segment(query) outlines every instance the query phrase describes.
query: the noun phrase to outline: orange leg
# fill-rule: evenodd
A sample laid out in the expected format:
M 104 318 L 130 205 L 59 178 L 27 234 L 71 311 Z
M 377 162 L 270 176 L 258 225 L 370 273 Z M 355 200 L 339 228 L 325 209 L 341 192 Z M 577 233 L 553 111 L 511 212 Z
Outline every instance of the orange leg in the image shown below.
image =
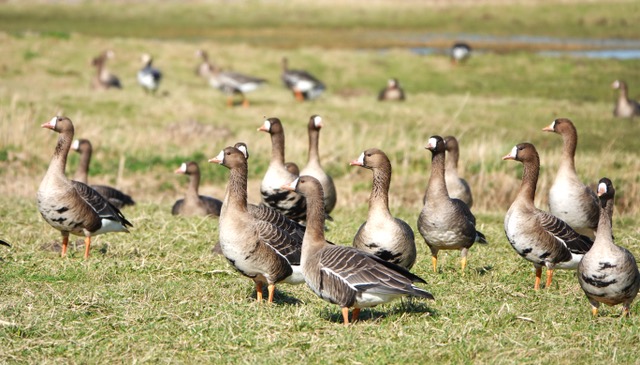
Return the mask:
M 536 277 L 534 286 L 534 290 L 539 290 L 540 288 L 540 284 L 542 273 L 542 268 L 540 267 L 536 267 L 536 271 L 535 273 Z
M 61 251 L 61 257 L 62 257 L 66 256 L 66 254 L 68 246 L 68 242 L 69 238 L 67 234 L 66 236 L 63 236 L 62 246 Z
M 84 258 L 87 259 L 88 259 L 90 251 L 91 239 L 91 238 L 92 237 L 89 236 L 85 237 L 85 251 Z
M 432 255 L 432 261 L 433 271 L 436 272 L 437 272 L 437 253 L 436 255 Z
M 231 96 L 228 96 L 227 101 L 227 106 L 229 107 L 233 107 L 233 100 Z
M 358 321 L 360 312 L 360 308 L 354 308 L 354 310 L 352 312 L 352 323 Z
M 342 310 L 343 323 L 345 326 L 349 325 L 349 308 L 347 307 L 343 307 Z
M 592 305 L 592 315 L 595 317 L 597 317 L 598 312 L 598 308 L 597 307 L 593 307 Z M 623 314 L 624 316 L 624 312 L 623 310 Z
M 301 92 L 297 90 L 294 91 L 294 95 L 296 99 L 296 100 L 300 101 L 304 101 L 304 97 L 302 93 L 303 92 Z
M 463 275 L 467 264 L 467 258 L 465 257 L 464 256 L 461 260 L 461 268 L 463 272 Z
M 255 288 L 257 297 L 257 301 L 260 302 L 261 302 L 263 298 L 262 287 L 262 283 L 256 282 L 255 285 L 256 285 Z
M 548 288 L 551 286 L 552 278 L 554 269 L 547 269 L 547 274 L 545 287 Z
M 273 303 L 275 288 L 275 284 L 269 284 L 268 287 L 268 303 Z

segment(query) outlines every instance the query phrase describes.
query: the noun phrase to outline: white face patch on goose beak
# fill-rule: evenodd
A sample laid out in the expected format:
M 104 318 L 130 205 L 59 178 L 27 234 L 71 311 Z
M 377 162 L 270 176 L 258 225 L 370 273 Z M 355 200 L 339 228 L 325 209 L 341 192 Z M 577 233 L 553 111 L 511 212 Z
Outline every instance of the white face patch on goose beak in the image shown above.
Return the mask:
M 271 127 L 271 124 L 269 120 L 265 120 L 263 124 L 258 130 L 260 131 L 264 131 L 269 132 Z
M 314 119 L 314 126 L 317 128 L 322 128 L 322 118 L 319 116 L 315 116 Z
M 179 169 L 181 172 L 185 173 L 187 170 L 187 165 L 186 163 L 182 163 Z
M 514 159 L 518 158 L 517 157 L 517 150 L 518 152 L 517 146 L 514 146 L 511 151 L 509 155 L 508 156 Z
M 620 87 L 620 83 L 619 80 L 615 80 L 612 84 L 612 88 L 617 89 Z
M 607 187 L 605 183 L 603 182 L 598 185 L 597 191 L 597 195 L 600 196 L 601 196 L 607 192 Z
M 49 121 L 41 125 L 42 128 L 46 128 L 48 129 L 55 130 L 56 125 L 58 120 L 58 116 L 55 116 Z
M 75 151 L 79 150 L 80 145 L 80 141 L 77 139 L 73 141 L 71 147 L 72 150 L 77 150 Z
M 430 149 L 435 149 L 437 145 L 437 139 L 435 138 L 431 138 L 428 140 L 427 147 L 425 148 Z
M 360 156 L 357 159 L 350 162 L 350 165 L 354 166 L 364 166 L 364 159 L 365 155 L 363 151 Z
M 215 157 L 213 158 L 208 160 L 209 163 L 214 163 L 221 164 L 221 166 L 224 162 L 224 150 L 221 150 L 219 154 Z
M 282 188 L 286 190 L 295 191 L 297 187 L 298 181 L 299 183 L 299 178 L 296 178 L 295 180 L 288 184 L 283 185 Z

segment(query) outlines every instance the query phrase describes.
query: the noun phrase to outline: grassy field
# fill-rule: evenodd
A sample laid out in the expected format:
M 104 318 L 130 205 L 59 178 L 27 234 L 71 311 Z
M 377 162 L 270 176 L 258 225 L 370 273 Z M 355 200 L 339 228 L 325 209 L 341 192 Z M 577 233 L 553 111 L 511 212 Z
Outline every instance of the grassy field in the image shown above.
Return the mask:
M 14 244 L 10 250 L 0 245 L 0 363 L 400 363 L 434 361 L 453 363 L 636 363 L 640 309 L 634 304 L 631 319 L 621 318 L 619 308 L 604 308 L 595 320 L 573 272 L 557 272 L 551 288 L 533 292 L 533 267 L 515 254 L 504 237 L 502 221 L 518 187 L 521 165 L 500 159 L 519 141 L 535 143 L 543 161 L 536 204 L 546 209 L 546 194 L 555 175 L 562 143 L 559 136 L 540 131 L 556 117 L 571 117 L 578 129 L 577 171 L 584 181 L 594 185 L 601 176 L 611 177 L 617 190 L 614 230 L 617 243 L 640 255 L 640 158 L 640 125 L 635 121 L 613 119 L 613 79 L 627 80 L 633 97 L 640 95 L 640 60 L 609 60 L 542 57 L 524 50 L 478 53 L 463 67 L 453 67 L 445 55 L 418 56 L 403 46 L 416 46 L 396 35 L 451 32 L 634 39 L 639 13 L 637 2 L 600 3 L 523 1 L 519 6 L 500 1 L 442 3 L 409 1 L 396 8 L 383 0 L 374 2 L 328 2 L 308 7 L 302 2 L 190 2 L 188 6 L 163 1 L 150 17 L 143 2 L 84 3 L 65 5 L 35 2 L 0 4 L 0 132 L 0 237 Z M 461 172 L 473 188 L 478 227 L 491 243 L 471 248 L 467 273 L 461 276 L 458 252 L 441 253 L 438 273 L 431 272 L 428 250 L 417 233 L 419 259 L 413 271 L 426 280 L 436 302 L 400 301 L 362 311 L 360 323 L 346 328 L 340 324 L 339 308 L 320 300 L 304 286 L 279 285 L 275 305 L 256 304 L 253 286 L 210 250 L 218 238 L 216 219 L 171 217 L 172 202 L 182 197 L 187 181 L 172 172 L 185 160 L 196 160 L 204 174 L 200 193 L 222 198 L 229 170 L 205 162 L 227 146 L 243 140 L 249 147 L 249 201 L 258 202 L 260 180 L 267 167 L 270 143 L 266 134 L 256 131 L 264 117 L 277 116 L 283 121 L 287 140 L 286 159 L 305 165 L 307 153 L 306 123 L 312 113 L 324 116 L 320 145 L 322 162 L 338 184 L 338 204 L 326 238 L 347 246 L 366 215 L 371 173 L 347 164 L 367 148 L 380 147 L 390 156 L 394 171 L 391 189 L 391 211 L 415 227 L 429 173 L 431 155 L 424 148 L 429 135 L 457 135 L 461 148 Z M 131 194 L 139 204 L 122 212 L 135 225 L 130 234 L 112 234 L 96 237 L 91 259 L 83 261 L 81 248 L 62 260 L 55 249 L 61 235 L 44 222 L 35 208 L 35 193 L 50 160 L 57 135 L 38 126 L 60 112 L 73 120 L 78 138 L 89 138 L 95 146 L 89 182 L 112 184 Z M 203 48 L 222 66 L 269 79 L 266 86 L 250 94 L 250 108 L 226 108 L 224 96 L 193 75 L 196 49 Z M 300 104 L 280 85 L 280 58 L 287 56 L 293 68 L 306 68 L 326 82 L 328 90 L 319 100 Z M 90 90 L 91 58 L 107 48 L 117 53 L 108 66 L 123 82 L 124 90 L 101 92 Z M 151 52 L 165 76 L 158 96 L 145 95 L 134 80 L 142 52 Z M 390 76 L 399 78 L 409 96 L 403 104 L 378 103 L 374 98 Z M 71 153 L 66 172 L 73 174 L 79 157 Z

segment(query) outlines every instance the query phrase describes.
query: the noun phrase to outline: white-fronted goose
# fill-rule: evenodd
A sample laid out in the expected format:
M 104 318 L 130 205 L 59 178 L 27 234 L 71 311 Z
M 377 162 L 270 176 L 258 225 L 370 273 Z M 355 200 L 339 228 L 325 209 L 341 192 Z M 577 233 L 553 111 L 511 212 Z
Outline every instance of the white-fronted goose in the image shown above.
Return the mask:
M 192 160 L 181 164 L 179 168 L 175 170 L 175 174 L 184 174 L 189 176 L 189 185 L 186 191 L 184 198 L 176 201 L 172 208 L 172 215 L 197 216 L 204 216 L 219 217 L 222 204 L 222 201 L 208 196 L 199 195 L 198 191 L 200 179 L 200 170 L 198 164 Z
M 378 97 L 378 101 L 405 101 L 405 94 L 399 83 L 399 82 L 396 78 L 392 78 L 387 81 L 387 86 L 379 92 Z
M 446 151 L 445 172 L 445 180 L 448 193 L 450 198 L 455 199 L 460 199 L 471 208 L 473 204 L 473 199 L 470 187 L 466 180 L 460 177 L 458 173 L 459 147 L 457 139 L 453 136 L 448 136 L 444 138 Z M 425 192 L 423 203 L 426 202 L 427 193 Z
M 240 95 L 242 99 L 240 104 L 245 107 L 249 107 L 249 102 L 245 94 L 248 92 L 252 92 L 267 81 L 264 79 L 235 72 L 227 71 L 223 71 L 214 65 L 211 71 L 211 76 L 209 80 L 210 85 L 227 95 L 227 106 L 233 106 L 233 95 Z
M 290 89 L 294 93 L 294 97 L 299 101 L 310 100 L 317 98 L 325 91 L 325 85 L 320 80 L 305 70 L 288 69 L 288 61 L 286 57 L 282 59 L 282 69 L 281 79 L 286 87 Z
M 73 124 L 68 118 L 55 116 L 47 123 L 42 124 L 42 128 L 50 129 L 60 134 L 51 162 L 37 192 L 37 205 L 39 211 L 47 223 L 62 233 L 62 257 L 66 254 L 70 233 L 81 236 L 85 236 L 85 252 L 84 257 L 88 258 L 90 250 L 91 237 L 100 234 L 110 232 L 128 232 L 127 227 L 133 225 L 125 219 L 120 211 L 94 190 L 85 184 L 67 179 L 65 175 L 65 169 L 68 153 L 72 143 L 74 132 Z
M 114 51 L 108 50 L 99 55 L 93 59 L 92 64 L 96 69 L 96 73 L 92 80 L 92 86 L 94 89 L 105 90 L 110 88 L 114 88 L 121 89 L 122 87 L 121 83 L 117 76 L 113 74 L 107 69 L 106 64 L 107 60 L 114 57 Z
M 138 83 L 142 86 L 145 91 L 155 93 L 159 86 L 162 79 L 162 74 L 160 70 L 152 66 L 153 60 L 151 55 L 144 53 L 141 58 L 143 64 L 143 68 L 138 71 L 137 76 Z
M 254 281 L 256 289 L 258 302 L 262 300 L 262 288 L 265 283 L 268 288 L 268 302 L 272 303 L 276 283 L 283 282 L 295 284 L 304 282 L 300 268 L 301 240 L 291 235 L 284 230 L 266 220 L 256 219 L 247 204 L 247 179 L 248 167 L 246 158 L 242 151 L 234 147 L 227 147 L 208 162 L 220 164 L 230 169 L 229 179 L 219 220 L 219 240 L 223 255 L 241 273 Z
M 84 184 L 88 184 L 88 177 L 89 169 L 92 153 L 92 146 L 90 141 L 86 139 L 75 139 L 70 148 L 80 154 L 80 159 L 74 178 L 74 180 L 78 181 Z M 102 185 L 91 185 L 92 188 L 105 198 L 112 204 L 119 209 L 121 209 L 126 206 L 135 205 L 135 201 L 128 195 L 113 187 Z
M 599 208 L 598 198 L 591 188 L 582 183 L 578 178 L 575 167 L 575 154 L 578 136 L 574 125 L 569 119 L 561 118 L 553 121 L 549 126 L 545 127 L 542 131 L 554 132 L 561 135 L 563 140 L 563 148 L 558 170 L 556 177 L 549 191 L 549 201 L 550 213 L 567 223 L 576 231 L 593 239 L 598 224 Z
M 305 199 L 296 192 L 282 189 L 282 186 L 291 182 L 297 177 L 289 172 L 284 166 L 285 144 L 285 139 L 283 127 L 281 121 L 277 118 L 268 118 L 258 130 L 266 132 L 270 134 L 272 147 L 269 166 L 261 183 L 261 195 L 263 204 L 275 209 L 291 219 L 300 222 L 305 221 L 306 211 Z
M 323 119 L 318 115 L 312 115 L 309 120 L 308 125 L 309 148 L 308 149 L 308 160 L 306 166 L 302 169 L 298 175 L 307 175 L 312 176 L 319 180 L 322 185 L 325 196 L 325 210 L 328 215 L 333 210 L 336 204 L 337 194 L 333 179 L 324 170 L 321 165 L 319 155 L 319 138 L 320 130 L 323 126 Z
M 599 305 L 603 303 L 612 306 L 622 303 L 623 316 L 630 316 L 630 307 L 640 288 L 640 273 L 635 258 L 631 252 L 626 249 L 615 244 L 613 240 L 612 227 L 612 219 L 615 191 L 611 180 L 603 177 L 598 183 L 598 194 L 601 204 L 597 234 L 592 248 L 584 255 L 578 267 L 578 280 L 591 305 L 593 315 L 597 316 Z
M 366 149 L 356 160 L 349 163 L 353 166 L 360 166 L 373 171 L 373 181 L 369 204 L 367 219 L 360 227 L 353 240 L 353 246 L 361 250 L 379 257 L 384 260 L 401 266 L 409 270 L 415 263 L 417 254 L 413 230 L 406 222 L 398 218 L 393 217 L 389 209 L 389 190 L 392 173 L 392 166 L 386 154 L 377 148 Z
M 200 58 L 201 62 L 195 67 L 194 71 L 195 75 L 199 76 L 208 82 L 212 75 L 212 71 L 214 67 L 210 62 L 208 56 L 207 52 L 201 49 L 196 51 L 196 57 Z
M 470 45 L 464 42 L 457 42 L 450 48 L 450 56 L 452 64 L 458 64 L 462 63 L 468 59 L 471 55 L 472 50 Z
M 324 221 L 325 217 L 322 187 L 318 180 L 310 176 L 302 176 L 286 187 L 304 195 L 307 201 L 307 226 L 302 246 L 301 265 L 306 283 L 319 297 L 342 308 L 343 324 L 349 325 L 349 308 L 353 307 L 352 322 L 357 320 L 361 308 L 371 307 L 388 302 L 399 297 L 407 296 L 434 299 L 430 293 L 415 286 L 413 282 L 426 282 L 402 267 L 383 260 L 377 257 L 354 248 L 329 244 L 324 238 Z
M 619 95 L 615 106 L 612 114 L 616 117 L 625 118 L 632 118 L 636 116 L 640 116 L 640 104 L 639 102 L 628 97 L 628 87 L 625 81 L 617 80 L 612 83 L 612 88 L 619 90 Z
M 546 287 L 550 287 L 554 268 L 575 270 L 580 260 L 593 244 L 591 238 L 579 234 L 566 223 L 552 214 L 536 208 L 534 204 L 535 194 L 540 166 L 539 156 L 534 146 L 529 143 L 522 143 L 515 146 L 508 155 L 504 156 L 502 160 L 513 160 L 522 162 L 524 168 L 522 176 L 522 182 L 516 198 L 507 212 L 504 221 L 504 227 L 506 236 L 512 246 L 520 256 L 533 263 L 536 274 L 534 289 L 539 290 L 543 265 L 547 267 Z
M 440 136 L 431 136 L 425 149 L 432 151 L 431 173 L 426 192 L 426 202 L 418 218 L 418 229 L 431 251 L 434 273 L 437 268 L 437 257 L 439 250 L 461 250 L 461 267 L 463 271 L 466 267 L 468 250 L 475 242 L 482 243 L 487 243 L 484 235 L 475 229 L 476 220 L 469 208 L 462 200 L 449 198 L 445 178 L 445 142 Z

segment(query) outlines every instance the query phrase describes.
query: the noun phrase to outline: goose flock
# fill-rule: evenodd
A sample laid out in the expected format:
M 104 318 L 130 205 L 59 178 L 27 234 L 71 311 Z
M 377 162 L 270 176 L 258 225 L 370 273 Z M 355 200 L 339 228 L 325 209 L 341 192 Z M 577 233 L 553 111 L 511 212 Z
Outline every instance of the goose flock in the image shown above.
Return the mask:
M 469 251 L 475 243 L 488 244 L 487 239 L 477 228 L 476 218 L 471 211 L 474 199 L 469 184 L 457 172 L 460 144 L 456 137 L 433 135 L 426 142 L 425 149 L 430 152 L 431 169 L 415 227 L 393 215 L 389 207 L 392 167 L 389 157 L 378 147 L 367 148 L 349 165 L 371 170 L 372 180 L 368 211 L 350 245 L 338 245 L 325 240 L 326 221 L 338 202 L 335 184 L 320 162 L 319 136 L 326 123 L 320 115 L 311 115 L 307 124 L 309 146 L 307 163 L 302 169 L 285 159 L 285 131 L 283 121 L 276 117 L 265 118 L 257 129 L 268 134 L 271 142 L 271 156 L 260 185 L 261 205 L 248 204 L 249 146 L 241 141 L 225 147 L 207 162 L 228 168 L 228 179 L 223 200 L 199 194 L 200 168 L 197 161 L 185 161 L 174 173 L 189 176 L 189 184 L 183 199 L 176 201 L 171 210 L 172 215 L 206 216 L 218 219 L 219 249 L 231 266 L 253 281 L 258 302 L 263 301 L 263 288 L 267 289 L 267 302 L 273 303 L 276 285 L 305 283 L 319 298 L 339 306 L 345 326 L 358 320 L 360 310 L 404 297 L 435 299 L 424 287 L 426 281 L 410 271 L 419 260 L 414 229 L 419 232 L 430 251 L 433 271 L 437 272 L 438 253 L 442 250 L 460 250 L 462 275 L 467 268 Z M 545 287 L 550 288 L 555 269 L 576 270 L 579 283 L 596 315 L 600 304 L 622 305 L 624 316 L 630 315 L 630 307 L 640 288 L 640 275 L 633 253 L 615 244 L 612 226 L 614 187 L 610 178 L 600 179 L 596 192 L 579 179 L 574 165 L 578 134 L 571 120 L 560 117 L 541 130 L 559 134 L 563 142 L 561 162 L 549 194 L 549 212 L 534 206 L 541 159 L 535 146 L 526 142 L 515 145 L 503 159 L 523 163 L 520 188 L 504 219 L 504 233 L 517 254 L 533 264 L 535 272 L 534 290 L 540 290 L 543 266 L 547 271 Z M 61 255 L 66 256 L 70 234 L 85 237 L 84 259 L 90 258 L 91 237 L 108 232 L 128 232 L 133 226 L 120 210 L 135 203 L 129 195 L 109 186 L 87 185 L 92 146 L 87 139 L 74 139 L 74 125 L 68 117 L 56 116 L 41 126 L 59 134 L 51 161 L 37 192 L 37 207 L 44 220 L 62 234 Z M 194 72 L 229 95 L 241 94 L 243 106 L 249 104 L 243 94 L 254 89 L 265 80 L 222 70 L 210 63 L 206 52 L 199 51 L 202 62 Z M 283 61 L 282 80 L 299 101 L 317 98 L 325 89 L 325 85 L 307 71 L 289 69 L 286 57 Z M 110 50 L 93 59 L 97 71 L 93 86 L 100 89 L 121 87 L 119 80 L 106 69 L 106 61 L 114 56 Z M 137 79 L 146 92 L 156 93 L 163 74 L 152 66 L 152 57 L 145 54 Z M 612 86 L 622 91 L 616 109 L 616 116 L 632 117 L 639 105 L 627 97 L 627 85 L 617 80 Z M 388 88 L 380 92 L 379 100 L 404 100 L 404 94 L 396 79 L 390 79 Z M 70 149 L 82 154 L 74 181 L 68 179 L 64 173 Z

